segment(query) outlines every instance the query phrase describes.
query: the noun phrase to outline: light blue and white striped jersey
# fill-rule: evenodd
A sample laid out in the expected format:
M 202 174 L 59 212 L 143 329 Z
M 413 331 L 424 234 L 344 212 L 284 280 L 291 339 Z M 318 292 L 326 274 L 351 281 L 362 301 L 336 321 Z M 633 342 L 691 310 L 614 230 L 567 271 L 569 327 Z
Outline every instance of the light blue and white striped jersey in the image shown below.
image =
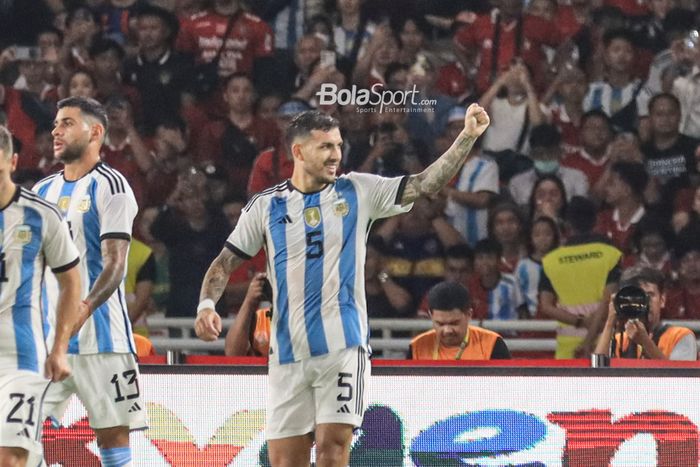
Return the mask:
M 634 80 L 626 85 L 624 88 L 615 88 L 605 81 L 596 81 L 589 84 L 588 91 L 583 103 L 583 107 L 585 111 L 596 110 L 601 110 L 609 116 L 613 115 L 618 111 L 631 102 L 640 84 L 640 80 Z M 636 97 L 637 108 L 639 117 L 646 117 L 648 114 L 648 104 L 652 95 L 643 85 Z
M 514 276 L 510 274 L 501 274 L 501 279 L 494 289 L 490 290 L 488 296 L 488 319 L 499 320 L 518 320 L 518 308 L 523 302 L 521 295 Z
M 364 284 L 364 271 L 367 235 L 373 220 L 409 211 L 412 205 L 401 206 L 400 201 L 407 178 L 388 178 L 362 173 L 351 173 L 342 176 L 319 192 L 302 194 L 288 180 L 255 195 L 244 209 L 238 223 L 226 243 L 227 247 L 242 258 L 252 257 L 264 246 L 267 256 L 267 271 L 273 290 L 273 312 L 270 343 L 270 364 L 284 364 L 355 346 L 368 347 L 368 328 Z
M 101 241 L 109 238 L 130 240 L 133 221 L 138 209 L 132 190 L 125 178 L 117 171 L 100 162 L 83 177 L 75 181 L 66 181 L 62 171 L 48 177 L 37 183 L 33 189 L 43 198 L 57 205 L 59 210 L 67 220 L 73 240 L 80 254 L 80 265 L 83 297 L 87 296 L 103 268 Z M 136 353 L 127 310 L 124 289 L 124 279 L 110 298 L 96 309 L 80 330 L 79 334 L 70 340 L 69 354 L 122 353 Z M 58 289 L 55 277 L 47 273 L 46 292 L 51 317 L 55 311 Z
M 460 172 L 459 178 L 455 187 L 458 191 L 473 193 L 484 191 L 499 194 L 499 174 L 497 165 L 490 157 L 480 156 L 469 158 Z M 478 209 L 460 204 L 452 200 L 448 200 L 445 212 L 451 224 L 464 238 L 472 248 L 480 240 L 487 237 L 488 209 Z
M 70 238 L 67 224 L 55 207 L 28 190 L 19 187 L 11 203 L 0 211 L 0 372 L 14 370 L 26 370 L 41 373 L 47 353 L 46 336 L 49 330 L 47 311 L 41 301 L 41 290 L 45 266 L 58 273 L 78 265 L 79 253 Z
M 530 317 L 536 317 L 538 306 L 538 289 L 541 276 L 542 268 L 541 262 L 536 261 L 529 257 L 520 260 L 516 266 L 514 273 L 520 292 L 521 297 L 524 298 Z

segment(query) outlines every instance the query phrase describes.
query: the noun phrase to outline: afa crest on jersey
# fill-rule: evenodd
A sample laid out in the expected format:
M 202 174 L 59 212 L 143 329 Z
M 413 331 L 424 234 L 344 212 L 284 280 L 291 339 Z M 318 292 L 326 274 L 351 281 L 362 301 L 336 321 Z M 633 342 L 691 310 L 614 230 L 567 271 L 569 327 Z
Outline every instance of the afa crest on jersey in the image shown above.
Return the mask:
M 341 198 L 337 200 L 333 203 L 333 211 L 336 216 L 345 217 L 349 212 L 349 205 L 346 200 Z
M 313 228 L 317 227 L 321 221 L 321 215 L 319 207 L 308 207 L 303 212 L 303 216 L 306 224 Z
M 71 196 L 63 196 L 58 199 L 57 204 L 57 205 L 61 212 L 65 214 L 68 210 L 70 205 L 71 200 Z
M 32 237 L 32 233 L 30 225 L 21 225 L 16 228 L 15 237 L 16 241 L 22 244 L 27 244 L 31 241 Z
M 84 213 L 88 211 L 90 209 L 91 205 L 91 200 L 90 196 L 86 196 L 80 199 L 77 209 L 78 211 Z

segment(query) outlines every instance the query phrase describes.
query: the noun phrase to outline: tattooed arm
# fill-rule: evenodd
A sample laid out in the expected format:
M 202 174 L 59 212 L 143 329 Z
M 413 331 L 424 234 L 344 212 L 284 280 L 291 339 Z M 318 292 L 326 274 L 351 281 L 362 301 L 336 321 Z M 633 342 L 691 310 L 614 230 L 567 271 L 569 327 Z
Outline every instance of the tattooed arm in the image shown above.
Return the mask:
M 475 141 L 486 129 L 490 123 L 489 116 L 483 108 L 476 104 L 472 104 L 467 110 L 465 118 L 465 127 L 447 151 L 421 173 L 410 176 L 406 184 L 401 201 L 403 206 L 416 200 L 419 196 L 437 194 L 458 172 L 468 158 Z
M 241 264 L 244 260 L 236 255 L 225 246 L 220 253 L 211 264 L 205 275 L 200 293 L 200 303 L 206 300 L 211 300 L 214 304 L 219 300 L 228 282 L 231 272 Z M 212 341 L 217 339 L 222 329 L 221 318 L 212 306 L 199 310 L 195 323 L 195 329 L 197 336 L 206 341 Z

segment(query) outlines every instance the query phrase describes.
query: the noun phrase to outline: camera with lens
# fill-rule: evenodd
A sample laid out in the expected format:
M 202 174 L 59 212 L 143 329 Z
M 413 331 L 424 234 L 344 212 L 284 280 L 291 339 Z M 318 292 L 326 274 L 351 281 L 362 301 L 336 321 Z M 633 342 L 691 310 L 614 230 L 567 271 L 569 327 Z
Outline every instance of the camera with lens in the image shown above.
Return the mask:
M 614 297 L 613 304 L 618 318 L 624 320 L 646 318 L 649 312 L 649 298 L 646 292 L 640 287 L 633 285 L 629 285 L 621 288 Z

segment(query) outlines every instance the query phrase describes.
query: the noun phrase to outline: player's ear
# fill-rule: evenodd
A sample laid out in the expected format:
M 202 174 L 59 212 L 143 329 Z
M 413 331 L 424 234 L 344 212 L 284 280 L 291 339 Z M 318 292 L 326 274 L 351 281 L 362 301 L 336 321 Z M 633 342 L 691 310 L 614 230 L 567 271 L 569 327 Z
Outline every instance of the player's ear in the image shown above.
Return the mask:
M 14 173 L 16 169 L 18 161 L 18 157 L 19 157 L 17 153 L 14 153 L 11 158 L 11 173 Z
M 100 124 L 96 123 L 91 125 L 90 132 L 90 139 L 95 140 L 101 143 L 104 141 L 105 135 L 105 127 Z
M 293 158 L 303 162 L 304 158 L 301 149 L 302 144 L 298 143 L 292 143 L 291 148 Z

